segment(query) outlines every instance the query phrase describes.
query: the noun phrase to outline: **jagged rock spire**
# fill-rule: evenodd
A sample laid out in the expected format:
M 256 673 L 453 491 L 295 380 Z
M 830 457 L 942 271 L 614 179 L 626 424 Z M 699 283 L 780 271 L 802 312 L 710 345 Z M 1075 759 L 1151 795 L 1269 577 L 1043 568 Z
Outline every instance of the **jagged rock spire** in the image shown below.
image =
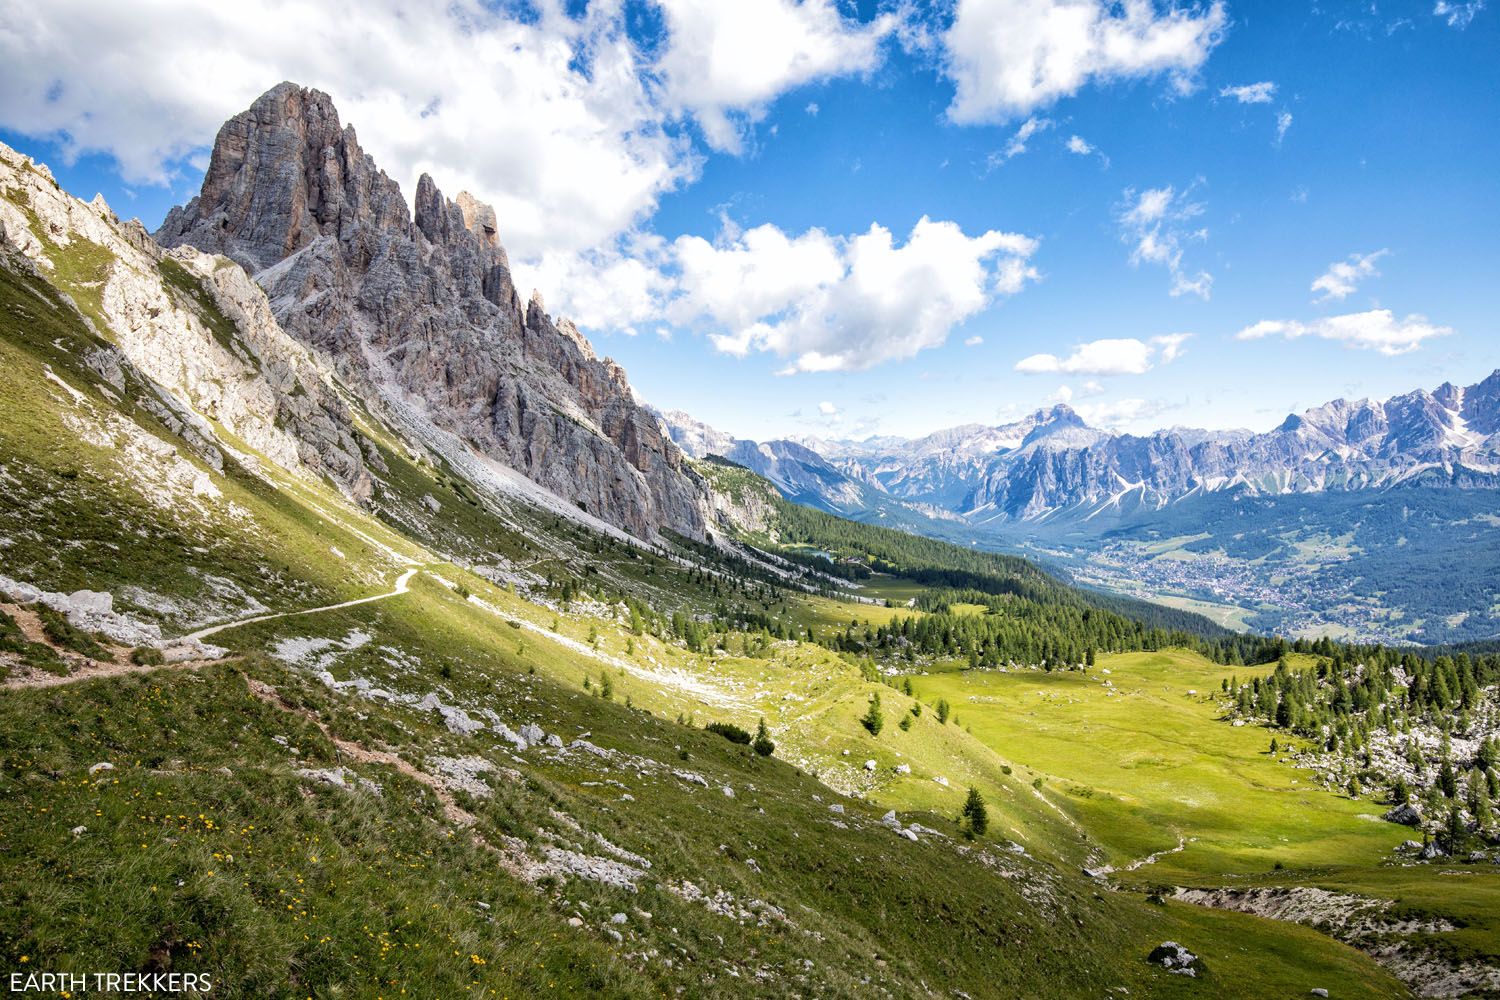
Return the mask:
M 322 352 L 371 405 L 389 404 L 387 416 L 410 421 L 418 433 L 456 437 L 605 519 L 645 537 L 665 526 L 695 537 L 703 534 L 705 500 L 654 419 L 636 403 L 619 366 L 601 364 L 583 335 L 568 321 L 552 322 L 538 294 L 526 308 L 516 293 L 494 210 L 465 192 L 449 201 L 429 175 L 419 178 L 411 211 L 397 186 L 360 147 L 352 127 L 343 126 L 328 94 L 283 82 L 221 127 L 199 197 L 170 213 L 156 236 L 166 246 L 192 245 L 232 257 L 258 276 L 287 331 Z

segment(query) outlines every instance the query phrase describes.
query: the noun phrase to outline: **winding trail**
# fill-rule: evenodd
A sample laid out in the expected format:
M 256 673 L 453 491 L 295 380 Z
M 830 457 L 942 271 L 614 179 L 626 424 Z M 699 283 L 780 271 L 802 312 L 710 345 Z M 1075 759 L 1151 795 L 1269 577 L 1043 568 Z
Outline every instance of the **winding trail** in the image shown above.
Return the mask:
M 28 689 L 58 687 L 95 679 L 117 677 L 166 670 L 192 670 L 204 665 L 221 661 L 214 659 L 194 659 L 158 664 L 136 664 L 128 661 L 128 649 L 109 644 L 114 657 L 111 661 L 93 660 L 75 657 L 82 664 L 66 675 L 37 671 L 7 678 L 0 682 L 0 690 Z M 335 610 L 383 600 L 408 593 L 410 580 L 419 572 L 419 568 L 411 568 L 400 574 L 390 592 L 321 607 L 253 616 L 218 624 L 187 635 L 175 641 L 179 643 L 200 641 L 222 631 L 257 622 Z M 34 613 L 24 608 L 6 605 L 3 609 L 15 619 L 27 640 L 57 647 L 46 638 Z
M 264 621 L 336 610 L 382 600 L 408 593 L 410 580 L 419 572 L 419 568 L 410 568 L 399 576 L 392 591 L 386 593 L 325 606 L 301 610 L 260 615 L 223 623 L 203 629 L 185 636 L 180 641 L 199 641 L 225 630 Z

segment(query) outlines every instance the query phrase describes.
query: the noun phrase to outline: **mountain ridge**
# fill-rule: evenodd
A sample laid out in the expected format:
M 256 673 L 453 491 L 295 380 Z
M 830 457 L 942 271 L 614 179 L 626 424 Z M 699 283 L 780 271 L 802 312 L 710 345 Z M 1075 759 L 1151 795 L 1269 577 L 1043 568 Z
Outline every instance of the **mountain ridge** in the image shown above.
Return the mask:
M 822 460 L 847 479 L 830 484 L 835 497 L 847 497 L 854 482 L 899 501 L 937 507 L 975 523 L 1095 518 L 1120 509 L 1160 508 L 1193 495 L 1236 489 L 1255 496 L 1386 487 L 1419 480 L 1428 485 L 1500 488 L 1500 373 L 1499 369 L 1474 385 L 1461 387 L 1446 383 L 1430 391 L 1418 389 L 1382 401 L 1337 399 L 1289 416 L 1271 432 L 1170 428 L 1143 435 L 1113 433 L 1092 427 L 1066 403 L 1040 409 L 1016 422 L 999 425 L 967 424 L 912 439 L 884 435 L 859 441 L 805 437 L 785 439 Z M 739 452 L 780 445 L 733 440 Z M 720 440 L 699 430 L 699 441 Z

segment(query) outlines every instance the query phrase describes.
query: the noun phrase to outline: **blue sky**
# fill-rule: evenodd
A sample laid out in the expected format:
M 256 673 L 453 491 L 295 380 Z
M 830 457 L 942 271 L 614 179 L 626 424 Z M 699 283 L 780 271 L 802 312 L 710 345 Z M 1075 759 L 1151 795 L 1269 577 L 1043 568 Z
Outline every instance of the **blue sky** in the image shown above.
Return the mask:
M 216 124 L 284 77 L 328 90 L 369 151 L 409 191 L 423 168 L 451 195 L 466 187 L 495 205 L 521 281 L 540 286 L 552 311 L 578 315 L 601 352 L 622 361 L 643 398 L 743 436 L 919 434 L 961 422 L 1001 422 L 1062 399 L 1098 423 L 1139 431 L 1169 425 L 1272 427 L 1289 411 L 1342 395 L 1383 396 L 1448 380 L 1470 384 L 1500 366 L 1500 12 L 1476 3 L 1102 5 L 1089 0 L 969 0 L 925 6 L 748 0 L 742 5 L 647 4 L 417 10 L 392 0 L 360 6 L 365 35 L 350 42 L 271 0 L 208 16 L 191 4 L 147 3 L 127 21 L 98 4 L 67 2 L 17 13 L 0 41 L 0 139 L 50 164 L 65 187 L 153 224 L 195 190 Z

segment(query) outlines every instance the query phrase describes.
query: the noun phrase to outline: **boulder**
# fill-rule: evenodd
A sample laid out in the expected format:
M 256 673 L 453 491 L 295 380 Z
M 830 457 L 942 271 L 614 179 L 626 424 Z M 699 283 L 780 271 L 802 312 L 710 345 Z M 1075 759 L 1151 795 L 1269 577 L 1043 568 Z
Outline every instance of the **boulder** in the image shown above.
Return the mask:
M 1201 967 L 1199 958 L 1176 941 L 1166 941 L 1154 948 L 1148 956 L 1148 962 L 1162 966 L 1171 974 L 1196 977 Z
M 1386 821 L 1413 827 L 1420 826 L 1423 818 L 1419 808 L 1409 803 L 1402 803 L 1387 811 L 1383 817 Z

